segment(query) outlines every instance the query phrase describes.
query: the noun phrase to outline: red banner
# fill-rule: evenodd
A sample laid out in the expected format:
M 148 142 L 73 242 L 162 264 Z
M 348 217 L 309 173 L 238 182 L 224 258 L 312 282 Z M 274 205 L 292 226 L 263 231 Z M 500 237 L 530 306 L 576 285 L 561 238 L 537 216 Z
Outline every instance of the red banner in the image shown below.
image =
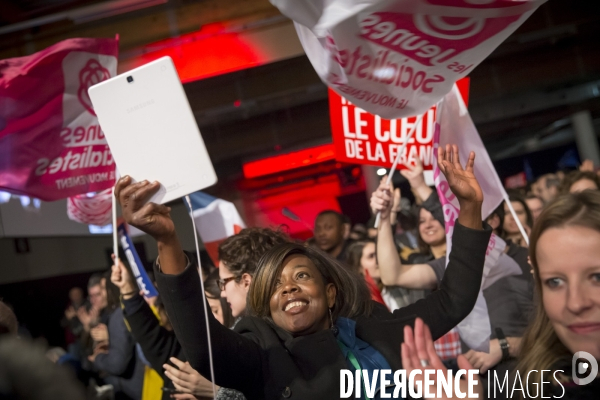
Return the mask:
M 524 187 L 527 185 L 527 181 L 525 172 L 521 172 L 519 173 L 505 178 L 505 188 L 510 189 L 515 189 Z
M 330 117 L 332 133 L 336 156 L 337 160 L 350 163 L 371 165 L 390 168 L 416 121 L 417 117 L 410 117 L 392 120 L 388 120 L 367 112 L 349 102 L 329 88 Z M 404 165 L 414 163 L 415 158 L 420 158 L 426 171 L 432 169 L 433 140 L 435 116 L 435 106 L 427 111 L 401 156 L 398 169 L 405 169 Z M 464 100 L 468 105 L 469 78 L 464 78 L 456 83 Z M 384 96 L 379 102 L 393 102 L 394 98 Z
M 92 107 L 87 91 L 89 87 L 116 74 L 118 43 L 116 39 L 68 39 L 30 56 L 0 60 L 0 189 L 49 201 L 60 199 L 83 193 L 100 191 L 113 186 L 115 166 L 113 159 Z

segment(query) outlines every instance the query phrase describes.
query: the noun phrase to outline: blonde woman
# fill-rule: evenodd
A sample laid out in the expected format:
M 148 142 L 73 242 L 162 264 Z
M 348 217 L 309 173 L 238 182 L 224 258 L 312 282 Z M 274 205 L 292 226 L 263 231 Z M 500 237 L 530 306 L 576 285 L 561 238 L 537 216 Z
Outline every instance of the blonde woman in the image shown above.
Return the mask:
M 594 358 L 597 364 L 600 357 L 600 191 L 586 191 L 559 197 L 543 211 L 533 229 L 530 241 L 530 255 L 535 277 L 537 307 L 534 319 L 523 337 L 520 359 L 517 369 L 526 389 L 524 398 L 536 397 L 536 391 L 543 387 L 544 395 L 565 399 L 598 399 L 600 394 L 600 378 L 596 376 L 590 384 L 578 386 L 576 378 L 586 378 L 592 369 Z M 581 366 L 588 372 L 581 375 L 572 370 L 572 361 L 576 352 L 586 352 L 592 360 L 588 360 Z M 541 385 L 542 380 L 549 383 Z

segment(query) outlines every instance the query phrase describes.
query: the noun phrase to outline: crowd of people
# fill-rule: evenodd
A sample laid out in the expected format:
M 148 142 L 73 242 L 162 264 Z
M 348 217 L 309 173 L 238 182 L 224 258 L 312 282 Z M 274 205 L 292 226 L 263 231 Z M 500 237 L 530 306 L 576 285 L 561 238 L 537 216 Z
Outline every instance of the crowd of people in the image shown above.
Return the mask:
M 479 398 L 535 398 L 532 392 L 568 399 L 599 398 L 600 377 L 585 386 L 577 385 L 571 357 L 582 350 L 600 360 L 600 173 L 586 160 L 579 171 L 543 175 L 527 187 L 509 193 L 510 206 L 501 203 L 485 221 L 481 220 L 482 191 L 473 172 L 475 153 L 462 164 L 456 146 L 440 150 L 438 163 L 460 205 L 448 255 L 444 211 L 435 189 L 427 186 L 420 162 L 401 172 L 411 186 L 414 205 L 384 180 L 371 196 L 372 221 L 352 226 L 349 218 L 334 210 L 322 210 L 314 222 L 314 236 L 304 244 L 291 239 L 282 228 L 248 228 L 220 243 L 218 266 L 182 249 L 168 207 L 145 202 L 158 188 L 158 183 L 133 183 L 127 176 L 118 181 L 115 193 L 125 221 L 152 236 L 157 241 L 159 256 L 151 273 L 160 296 L 144 298 L 127 266 L 117 259 L 109 272 L 90 276 L 86 296 L 81 288 L 72 288 L 62 324 L 67 334 L 67 348 L 48 350 L 44 357 L 24 340 L 17 341 L 17 318 L 7 305 L 0 303 L 0 398 L 131 399 L 340 399 L 340 369 L 362 370 L 377 382 L 376 370 L 420 369 L 453 370 L 474 368 L 480 370 Z M 456 328 L 475 306 L 481 288 L 487 307 L 490 322 L 489 353 L 469 348 Z M 507 244 L 496 260 L 499 268 L 516 265 L 517 271 L 481 286 L 488 244 L 493 233 Z M 488 393 L 492 371 L 498 376 L 528 376 L 525 390 Z M 539 385 L 545 379 L 542 370 L 559 372 L 560 381 Z M 369 398 L 361 386 L 362 399 L 386 398 L 384 390 Z M 27 397 L 36 390 L 45 390 L 43 397 Z M 28 360 L 17 366 L 18 351 Z M 31 385 L 22 382 L 31 373 Z M 376 227 L 375 214 L 381 215 Z

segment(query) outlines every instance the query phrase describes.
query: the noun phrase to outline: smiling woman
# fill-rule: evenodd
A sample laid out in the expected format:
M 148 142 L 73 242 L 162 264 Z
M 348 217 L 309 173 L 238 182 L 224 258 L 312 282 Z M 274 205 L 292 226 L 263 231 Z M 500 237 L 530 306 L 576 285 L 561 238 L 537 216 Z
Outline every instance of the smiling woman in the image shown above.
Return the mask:
M 369 300 L 370 294 L 366 284 L 345 268 L 319 251 L 293 243 L 278 246 L 263 256 L 260 263 L 262 267 L 257 273 L 250 291 L 249 304 L 255 315 L 261 318 L 272 318 L 274 323 L 296 336 L 331 327 L 332 323 L 338 316 L 353 317 L 370 313 L 373 306 Z M 336 288 L 345 288 L 342 292 Z
M 404 339 L 404 326 L 413 325 L 418 316 L 431 327 L 431 338 L 438 339 L 469 314 L 476 301 L 481 283 L 485 255 L 491 232 L 491 228 L 482 229 L 481 210 L 483 195 L 473 172 L 475 154 L 471 153 L 465 170 L 460 163 L 457 146 L 449 147 L 440 150 L 438 162 L 461 206 L 461 211 L 455 226 L 452 251 L 440 289 L 421 301 L 391 313 L 385 307 L 370 300 L 369 292 L 363 278 L 344 269 L 330 256 L 319 251 L 294 244 L 280 244 L 265 252 L 259 262 L 248 292 L 250 315 L 242 317 L 233 330 L 226 329 L 208 314 L 216 384 L 241 391 L 249 399 L 334 399 L 340 397 L 340 370 L 365 369 L 372 378 L 378 369 L 402 369 L 402 361 L 399 349 Z M 155 276 L 176 334 L 192 367 L 205 376 L 210 376 L 210 356 L 202 295 L 196 268 L 187 261 L 175 232 L 167 207 L 151 203 L 145 206 L 145 202 L 158 188 L 157 184 L 135 183 L 126 177 L 117 182 L 116 191 L 126 221 L 151 235 L 157 240 L 160 260 Z M 380 392 L 373 399 L 386 397 Z
M 533 379 L 528 379 L 529 383 L 535 385 L 550 376 L 540 376 L 540 371 L 562 372 L 562 381 L 576 381 L 590 376 L 579 376 L 577 369 L 573 370 L 578 352 L 585 352 L 597 362 L 600 358 L 600 246 L 600 191 L 585 191 L 579 193 L 562 196 L 549 205 L 540 215 L 531 234 L 530 255 L 535 277 L 537 304 L 535 317 L 523 338 L 518 369 L 521 377 L 532 375 Z M 600 388 L 600 379 L 591 375 L 591 384 L 586 386 L 564 385 L 564 389 L 555 385 L 545 385 L 549 393 L 564 399 L 596 399 Z

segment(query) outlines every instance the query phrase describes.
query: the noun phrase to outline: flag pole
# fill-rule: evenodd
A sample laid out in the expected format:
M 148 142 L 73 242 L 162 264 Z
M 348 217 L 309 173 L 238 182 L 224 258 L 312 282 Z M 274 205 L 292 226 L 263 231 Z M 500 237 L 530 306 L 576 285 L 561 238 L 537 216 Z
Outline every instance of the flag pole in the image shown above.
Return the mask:
M 113 230 L 112 228 L 113 234 L 113 253 L 115 256 L 114 260 L 115 264 L 113 265 L 118 265 L 119 258 L 118 247 L 118 238 L 117 215 L 117 202 L 115 194 L 116 183 L 117 183 L 119 176 L 118 170 L 115 166 L 115 186 L 113 186 L 112 205 L 112 220 Z
M 392 179 L 394 173 L 399 163 L 401 155 L 405 150 L 410 139 L 414 135 L 416 128 L 421 122 L 425 114 L 422 114 L 417 117 L 417 119 L 408 134 L 404 142 L 400 148 L 397 154 L 393 164 L 390 170 L 386 180 L 386 185 L 389 185 Z M 373 228 L 378 228 L 380 223 L 381 217 L 381 212 L 378 212 L 376 216 L 376 220 Z

